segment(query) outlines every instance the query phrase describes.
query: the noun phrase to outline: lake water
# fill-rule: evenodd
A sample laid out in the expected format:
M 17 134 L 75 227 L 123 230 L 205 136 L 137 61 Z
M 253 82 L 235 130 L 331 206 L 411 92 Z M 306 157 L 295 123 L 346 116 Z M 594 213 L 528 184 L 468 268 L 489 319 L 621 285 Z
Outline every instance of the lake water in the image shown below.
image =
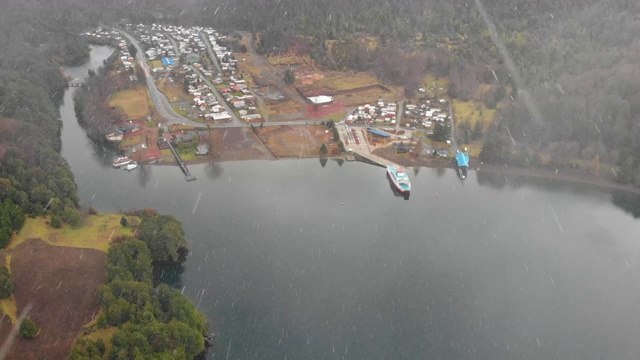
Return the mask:
M 394 195 L 383 169 L 357 162 L 328 161 L 324 166 L 318 159 L 232 162 L 189 166 L 197 181 L 187 182 L 177 166 L 145 166 L 130 173 L 110 167 L 114 154 L 89 140 L 76 122 L 69 90 L 60 109 L 64 123 L 62 152 L 74 171 L 82 206 L 93 206 L 103 213 L 134 208 L 153 208 L 173 215 L 183 222 L 191 252 L 182 270 L 163 274 L 207 315 L 217 336 L 217 345 L 207 358 L 226 359 L 640 359 L 640 233 L 640 222 L 615 204 L 634 209 L 636 202 L 628 196 L 574 184 L 472 172 L 462 184 L 451 169 L 409 169 L 413 189 L 409 201 Z M 73 76 L 81 76 L 109 55 L 109 48 L 93 47 L 92 64 L 70 70 Z

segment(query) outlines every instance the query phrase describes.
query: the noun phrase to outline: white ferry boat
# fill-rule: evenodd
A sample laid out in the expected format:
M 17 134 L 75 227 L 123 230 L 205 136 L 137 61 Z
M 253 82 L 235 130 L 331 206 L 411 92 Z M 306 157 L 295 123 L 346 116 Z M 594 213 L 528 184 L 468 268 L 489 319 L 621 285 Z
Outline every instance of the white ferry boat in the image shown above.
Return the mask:
M 411 185 L 407 174 L 404 168 L 399 166 L 393 165 L 389 165 L 387 168 L 387 175 L 392 182 L 398 192 L 399 192 L 406 197 L 410 195 Z

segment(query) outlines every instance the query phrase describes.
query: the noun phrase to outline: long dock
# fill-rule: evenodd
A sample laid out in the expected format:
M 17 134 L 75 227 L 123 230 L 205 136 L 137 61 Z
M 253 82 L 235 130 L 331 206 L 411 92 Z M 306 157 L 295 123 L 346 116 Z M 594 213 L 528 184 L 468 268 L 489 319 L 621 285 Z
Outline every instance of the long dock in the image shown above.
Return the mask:
M 186 181 L 192 181 L 196 180 L 196 177 L 192 175 L 191 174 L 183 160 L 182 160 L 180 156 L 175 149 L 170 140 L 168 143 L 171 151 L 175 157 L 181 169 L 185 176 Z

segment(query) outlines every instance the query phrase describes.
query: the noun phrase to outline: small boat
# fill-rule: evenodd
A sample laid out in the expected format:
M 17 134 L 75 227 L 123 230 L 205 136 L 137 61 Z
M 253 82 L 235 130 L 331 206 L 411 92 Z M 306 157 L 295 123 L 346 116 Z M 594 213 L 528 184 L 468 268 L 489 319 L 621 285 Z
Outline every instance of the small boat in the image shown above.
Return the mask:
M 456 156 L 455 156 L 457 168 L 458 175 L 461 180 L 464 180 L 467 176 L 467 172 L 469 164 L 469 156 L 467 152 L 467 148 L 465 148 L 463 152 L 462 152 L 458 150 L 456 152 Z
M 138 167 L 140 165 L 136 162 L 131 162 L 122 169 L 129 171 L 134 169 Z
M 126 157 L 120 157 L 113 161 L 113 167 L 118 168 L 124 165 L 130 164 L 132 161 L 130 158 Z
M 387 175 L 392 182 L 396 190 L 402 195 L 406 198 L 410 195 L 411 185 L 407 174 L 404 168 L 400 166 L 394 165 L 388 165 L 387 168 Z

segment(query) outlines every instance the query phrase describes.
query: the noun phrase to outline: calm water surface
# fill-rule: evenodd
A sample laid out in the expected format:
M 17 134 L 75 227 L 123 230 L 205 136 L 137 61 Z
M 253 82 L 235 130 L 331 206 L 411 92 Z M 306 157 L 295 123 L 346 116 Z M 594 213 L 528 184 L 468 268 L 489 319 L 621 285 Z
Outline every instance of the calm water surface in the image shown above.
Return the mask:
M 145 166 L 130 173 L 110 167 L 114 154 L 89 140 L 75 120 L 70 91 L 66 94 L 61 110 L 64 123 L 62 152 L 75 173 L 82 205 L 104 212 L 146 207 L 174 215 L 183 222 L 191 252 L 181 274 L 164 274 L 207 315 L 217 336 L 217 347 L 207 358 L 232 359 L 640 359 L 640 238 L 640 222 L 613 204 L 610 192 L 569 184 L 472 172 L 463 184 L 451 170 L 421 168 L 408 171 L 414 186 L 410 201 L 394 196 L 383 169 L 360 163 L 329 161 L 323 166 L 318 159 L 236 162 L 190 166 L 198 181 L 186 182 L 178 167 Z M 69 70 L 81 77 L 110 53 L 106 47 L 93 47 L 92 64 Z

